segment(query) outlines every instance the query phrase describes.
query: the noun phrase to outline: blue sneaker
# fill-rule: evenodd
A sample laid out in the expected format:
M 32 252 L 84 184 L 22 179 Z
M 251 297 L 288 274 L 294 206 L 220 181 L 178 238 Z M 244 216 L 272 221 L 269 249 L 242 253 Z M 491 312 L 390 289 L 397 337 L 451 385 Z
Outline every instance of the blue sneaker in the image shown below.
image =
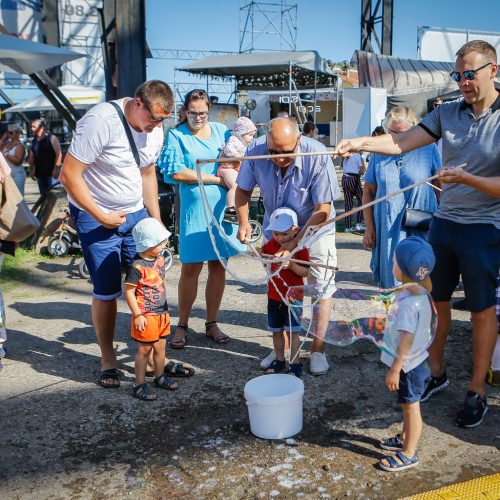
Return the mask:
M 482 397 L 477 393 L 473 391 L 468 391 L 463 406 L 458 413 L 456 422 L 458 426 L 469 428 L 480 425 L 484 417 L 488 410 L 488 407 L 486 397 Z

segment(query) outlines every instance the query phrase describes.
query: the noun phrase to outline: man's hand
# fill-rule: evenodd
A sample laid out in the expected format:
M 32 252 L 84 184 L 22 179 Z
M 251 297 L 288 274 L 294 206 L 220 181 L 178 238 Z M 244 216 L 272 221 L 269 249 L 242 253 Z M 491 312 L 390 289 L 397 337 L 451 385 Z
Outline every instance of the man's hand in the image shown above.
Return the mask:
M 376 237 L 375 230 L 371 228 L 366 228 L 365 231 L 363 238 L 363 244 L 365 248 L 373 249 L 375 247 Z
M 341 157 L 342 158 L 346 158 L 352 155 L 353 153 L 361 151 L 361 149 L 363 142 L 363 138 L 356 138 L 352 139 L 344 139 L 339 142 L 336 146 L 333 154 Z
M 444 183 L 466 183 L 468 173 L 464 171 L 462 167 L 444 167 L 439 170 L 439 180 Z
M 252 229 L 249 223 L 241 223 L 241 221 L 238 230 L 237 238 L 241 243 L 245 244 L 249 242 L 251 238 Z
M 400 370 L 394 370 L 391 368 L 388 373 L 386 377 L 386 385 L 389 391 L 394 392 L 392 391 L 397 391 L 399 388 L 400 374 Z
M 125 212 L 119 211 L 115 211 L 104 214 L 98 220 L 103 226 L 109 229 L 114 229 L 126 222 L 126 216 Z
M 141 315 L 138 316 L 134 318 L 134 325 L 136 329 L 140 332 L 143 332 L 145 329 L 147 325 L 147 320 L 145 316 L 141 314 Z

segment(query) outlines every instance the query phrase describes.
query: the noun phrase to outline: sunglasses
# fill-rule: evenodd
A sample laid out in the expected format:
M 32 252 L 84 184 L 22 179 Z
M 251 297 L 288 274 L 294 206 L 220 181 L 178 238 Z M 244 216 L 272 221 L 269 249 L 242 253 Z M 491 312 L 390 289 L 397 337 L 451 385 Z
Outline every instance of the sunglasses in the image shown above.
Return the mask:
M 148 112 L 151 117 L 151 121 L 155 123 L 159 123 L 164 121 L 167 118 L 163 117 L 159 117 L 155 115 L 154 115 L 149 106 L 146 102 L 142 101 L 141 101 L 145 108 Z
M 460 72 L 454 71 L 450 73 L 451 78 L 457 83 L 461 81 L 462 77 L 462 75 L 465 79 L 470 81 L 475 79 L 475 77 L 476 73 L 482 69 L 486 68 L 488 66 L 494 64 L 492 63 L 487 63 L 482 66 L 476 69 L 472 70 L 467 70 L 463 72 Z
M 296 150 L 299 140 L 300 140 L 300 136 L 299 136 L 295 145 L 293 149 L 291 150 L 280 150 L 272 149 L 267 146 L 267 140 L 266 142 L 266 146 L 268 151 L 270 155 L 280 155 L 293 154 Z

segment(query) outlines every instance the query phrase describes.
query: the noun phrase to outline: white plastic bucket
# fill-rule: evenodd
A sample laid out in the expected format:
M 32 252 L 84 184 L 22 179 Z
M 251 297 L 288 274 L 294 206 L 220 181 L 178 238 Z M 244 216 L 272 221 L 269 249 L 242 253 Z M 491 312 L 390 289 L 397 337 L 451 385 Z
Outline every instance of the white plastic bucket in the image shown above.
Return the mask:
M 304 384 L 299 378 L 285 374 L 271 374 L 257 377 L 246 383 L 244 390 L 244 394 L 247 401 L 251 431 L 255 436 L 266 439 L 283 439 L 299 433 L 302 429 L 303 423 L 303 404 Z

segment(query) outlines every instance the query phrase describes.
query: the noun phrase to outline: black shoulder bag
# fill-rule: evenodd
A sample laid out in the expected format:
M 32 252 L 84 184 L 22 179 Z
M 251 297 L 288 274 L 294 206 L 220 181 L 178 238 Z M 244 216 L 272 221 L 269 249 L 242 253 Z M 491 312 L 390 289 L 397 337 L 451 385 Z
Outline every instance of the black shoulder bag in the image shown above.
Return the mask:
M 136 163 L 140 169 L 140 160 L 139 153 L 131 132 L 130 127 L 126 119 L 122 110 L 121 110 L 120 106 L 115 103 L 110 101 L 109 103 L 116 109 L 118 116 L 119 116 L 125 130 L 129 143 L 131 149 Z
M 408 207 L 405 211 L 402 222 L 402 226 L 408 229 L 424 231 L 428 231 L 433 217 L 433 213 L 431 212 Z M 397 163 L 398 171 L 399 176 L 402 165 L 403 154 L 400 159 Z M 401 165 L 398 165 L 399 161 Z

